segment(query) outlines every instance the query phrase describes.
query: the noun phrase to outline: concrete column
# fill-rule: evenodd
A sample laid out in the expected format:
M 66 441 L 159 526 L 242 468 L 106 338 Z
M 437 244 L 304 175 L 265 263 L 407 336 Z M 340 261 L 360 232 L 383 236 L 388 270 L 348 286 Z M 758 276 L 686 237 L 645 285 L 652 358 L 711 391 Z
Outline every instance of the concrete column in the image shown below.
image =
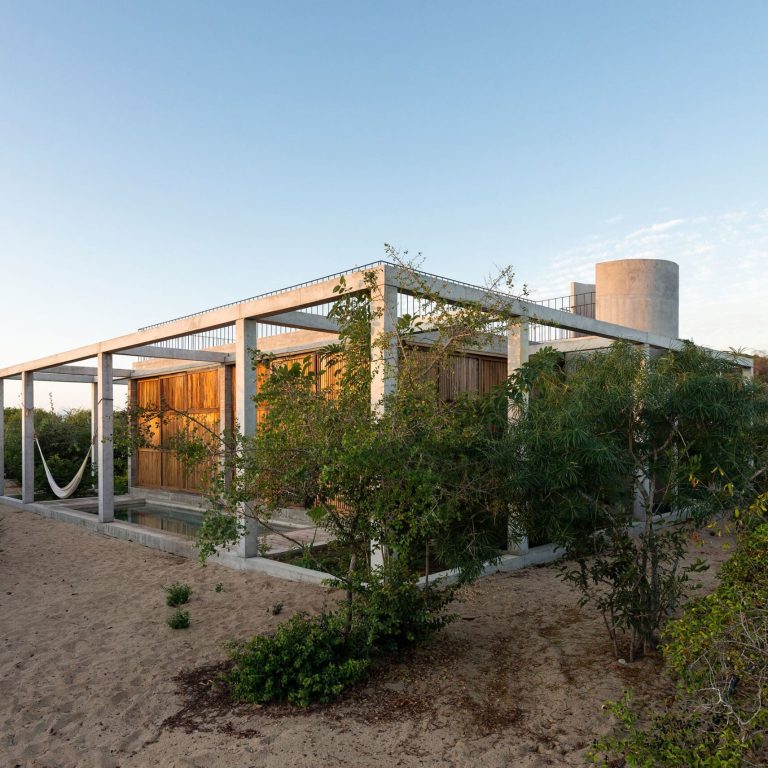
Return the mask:
M 97 458 L 98 480 L 98 510 L 99 522 L 104 523 L 114 521 L 114 468 L 113 445 L 113 359 L 111 353 L 99 353 L 97 357 L 98 430 Z
M 529 323 L 521 321 L 510 325 L 507 334 L 507 352 L 508 376 L 512 375 L 524 364 L 529 361 Z M 527 536 L 521 536 L 518 530 L 512 525 L 510 520 L 507 531 L 507 549 L 512 554 L 526 554 L 529 549 L 529 541 Z M 520 408 L 516 406 L 510 406 L 508 417 L 510 422 L 516 422 L 521 416 Z
M 22 418 L 21 422 L 22 432 L 22 502 L 27 503 L 34 502 L 34 469 L 35 465 L 34 420 L 34 374 L 30 370 L 21 373 L 22 391 Z
M 97 477 L 98 451 L 98 386 L 95 382 L 91 384 L 92 394 L 91 419 L 91 442 L 92 446 L 91 461 L 91 475 L 92 485 L 96 487 Z
M 232 377 L 233 367 L 230 365 L 223 365 L 219 367 L 218 375 L 219 397 L 219 431 L 223 439 L 227 435 L 231 435 L 233 429 L 232 388 Z M 225 489 L 229 487 L 231 478 L 226 471 L 228 452 L 226 444 L 223 444 L 221 455 L 221 471 L 224 472 L 224 481 Z
M 132 379 L 128 383 L 127 410 L 129 420 L 130 446 L 128 454 L 127 467 L 127 479 L 129 491 L 136 486 L 138 459 L 136 444 L 137 431 L 136 416 L 134 409 L 138 401 L 137 396 L 137 381 Z
M 371 364 L 372 368 L 371 393 L 371 408 L 374 413 L 380 413 L 384 406 L 384 399 L 395 391 L 397 380 L 398 348 L 395 332 L 398 314 L 398 292 L 397 283 L 388 281 L 390 269 L 386 265 L 378 269 L 377 285 L 371 292 Z M 388 555 L 386 547 L 373 540 L 370 548 L 371 568 L 382 568 Z
M 4 423 L 4 379 L 0 379 L 0 496 L 5 495 L 5 476 L 4 453 L 5 442 L 4 438 L 5 434 Z
M 645 501 L 650 491 L 650 484 L 648 475 L 646 471 L 640 470 L 636 477 L 636 483 L 633 504 L 633 518 L 638 521 L 645 521 L 647 518 L 647 513 L 648 509 Z M 650 359 L 651 351 L 649 345 L 645 344 L 641 346 L 646 366 Z M 650 500 L 651 510 L 653 507 L 653 500 Z
M 384 397 L 395 391 L 397 375 L 398 347 L 395 333 L 398 314 L 398 290 L 396 284 L 388 284 L 389 269 L 385 266 L 379 269 L 378 283 L 371 296 L 371 358 L 372 362 L 371 405 L 375 412 L 382 407 Z
M 256 433 L 256 408 L 254 400 L 257 390 L 257 373 L 252 364 L 250 352 L 258 347 L 258 325 L 256 320 L 239 318 L 236 322 L 235 337 L 235 406 L 236 418 L 241 434 L 246 437 L 253 437 Z M 242 557 L 258 556 L 259 552 L 259 539 L 256 522 L 247 517 L 243 517 L 248 529 L 246 533 L 234 547 L 234 553 Z

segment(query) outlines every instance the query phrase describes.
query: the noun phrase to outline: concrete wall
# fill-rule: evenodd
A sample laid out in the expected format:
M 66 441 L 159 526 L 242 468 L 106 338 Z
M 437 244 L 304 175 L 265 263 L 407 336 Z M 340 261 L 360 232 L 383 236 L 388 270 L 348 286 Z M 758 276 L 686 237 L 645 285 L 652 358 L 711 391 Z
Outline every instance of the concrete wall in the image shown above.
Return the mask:
M 594 296 L 588 294 L 594 294 L 596 288 L 595 283 L 570 282 L 570 291 L 571 311 L 575 314 L 583 316 L 592 317 Z
M 622 325 L 673 339 L 679 338 L 679 268 L 676 263 L 664 260 L 644 259 L 625 259 L 598 263 L 596 267 L 596 320 Z

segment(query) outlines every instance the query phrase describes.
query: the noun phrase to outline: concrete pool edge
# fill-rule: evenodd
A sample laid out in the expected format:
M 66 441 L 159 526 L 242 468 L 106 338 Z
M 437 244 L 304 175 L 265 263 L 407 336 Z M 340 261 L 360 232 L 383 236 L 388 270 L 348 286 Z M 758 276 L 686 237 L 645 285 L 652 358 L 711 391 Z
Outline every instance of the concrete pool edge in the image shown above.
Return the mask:
M 193 560 L 197 560 L 197 551 L 190 541 L 179 535 L 119 521 L 100 523 L 92 513 L 80 511 L 54 502 L 39 503 L 41 502 L 24 503 L 17 499 L 0 495 L 0 504 L 17 509 L 30 511 L 42 517 L 80 526 L 92 532 L 121 540 L 139 544 L 146 547 Z M 224 566 L 234 570 L 255 571 L 286 580 L 320 584 L 333 577 L 329 574 L 300 567 L 264 557 L 254 557 L 244 558 L 223 551 L 206 562 Z
M 139 544 L 150 548 L 190 559 L 197 559 L 197 552 L 191 542 L 180 535 L 123 522 L 99 523 L 92 513 L 80 511 L 54 502 L 23 503 L 17 499 L 0 496 L 0 504 L 30 511 L 41 516 L 81 526 L 95 533 Z M 245 558 L 226 552 L 222 552 L 206 561 L 235 570 L 260 572 L 280 579 L 321 585 L 335 577 L 330 574 L 293 565 L 274 559 L 262 557 L 251 557 Z M 481 576 L 512 571 L 535 565 L 542 565 L 554 562 L 562 558 L 563 552 L 550 544 L 530 548 L 522 554 L 503 554 L 497 562 L 486 564 Z M 443 571 L 429 575 L 429 583 L 451 584 L 458 581 L 458 573 L 454 571 Z M 418 584 L 425 587 L 426 579 L 421 577 Z

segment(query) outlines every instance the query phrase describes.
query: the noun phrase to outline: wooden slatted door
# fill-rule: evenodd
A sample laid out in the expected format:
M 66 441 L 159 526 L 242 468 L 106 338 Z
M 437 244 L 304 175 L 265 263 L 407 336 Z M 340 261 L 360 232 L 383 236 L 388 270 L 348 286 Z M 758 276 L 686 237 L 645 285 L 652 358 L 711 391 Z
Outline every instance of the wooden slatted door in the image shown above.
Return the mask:
M 154 419 L 150 421 L 146 420 L 140 425 L 142 441 L 148 446 L 137 448 L 137 461 L 136 482 L 138 486 L 162 487 L 162 455 L 159 447 L 161 442 L 160 425 L 159 419 Z M 137 406 L 141 409 L 155 410 L 159 406 L 160 400 L 160 380 L 156 378 L 150 379 L 139 379 L 136 384 Z
M 162 421 L 156 418 L 142 428 L 148 446 L 137 450 L 137 466 L 136 483 L 140 486 L 195 492 L 199 492 L 208 468 L 199 466 L 190 471 L 186 469 L 170 446 L 175 435 L 184 430 L 213 438 L 219 429 L 219 386 L 218 369 L 188 372 L 137 381 L 137 401 L 140 408 L 157 409 L 161 404 L 168 409 Z M 174 411 L 189 414 L 189 418 Z

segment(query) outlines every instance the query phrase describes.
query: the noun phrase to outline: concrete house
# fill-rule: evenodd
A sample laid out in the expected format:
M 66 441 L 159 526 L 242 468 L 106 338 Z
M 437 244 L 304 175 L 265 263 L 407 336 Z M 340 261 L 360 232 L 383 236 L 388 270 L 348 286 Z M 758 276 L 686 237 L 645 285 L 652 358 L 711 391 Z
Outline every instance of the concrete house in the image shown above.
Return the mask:
M 222 430 L 237 423 L 244 434 L 254 434 L 258 415 L 252 401 L 258 385 L 258 372 L 251 369 L 248 350 L 258 348 L 287 361 L 309 359 L 314 366 L 316 352 L 337 337 L 337 324 L 326 316 L 335 298 L 334 289 L 343 275 L 349 290 L 365 291 L 365 273 L 375 272 L 379 291 L 370 301 L 383 311 L 372 327 L 372 339 L 393 326 L 398 316 L 414 312 L 414 290 L 400 268 L 382 261 L 147 327 L 125 335 L 0 369 L 0 496 L 6 501 L 3 477 L 3 381 L 21 379 L 23 408 L 22 429 L 22 504 L 34 503 L 34 381 L 80 382 L 92 389 L 94 462 L 98 486 L 97 520 L 102 526 L 114 523 L 115 509 L 113 466 L 113 394 L 115 386 L 128 386 L 130 401 L 143 405 L 165 401 L 173 408 L 188 412 L 213 429 Z M 488 307 L 501 305 L 521 321 L 483 349 L 460 356 L 451 370 L 440 373 L 440 393 L 446 400 L 466 391 L 487 391 L 522 364 L 538 348 L 551 345 L 566 355 L 606 347 L 619 338 L 652 350 L 679 350 L 679 270 L 675 262 L 630 258 L 596 264 L 594 283 L 571 283 L 569 295 L 544 301 L 528 300 L 418 271 L 418 281 L 450 302 L 471 302 Z M 130 498 L 196 506 L 200 480 L 196 473 L 186 473 L 173 452 L 163 448 L 163 429 L 172 430 L 172 423 L 157 430 L 155 446 L 136 450 L 129 463 Z M 370 390 L 373 404 L 395 383 L 381 365 Z M 119 369 L 112 363 L 115 355 L 133 357 L 133 366 Z M 752 359 L 738 356 L 737 363 L 750 375 Z M 396 364 L 397 350 L 382 351 L 390 366 Z M 245 541 L 238 554 L 246 558 L 254 553 Z

